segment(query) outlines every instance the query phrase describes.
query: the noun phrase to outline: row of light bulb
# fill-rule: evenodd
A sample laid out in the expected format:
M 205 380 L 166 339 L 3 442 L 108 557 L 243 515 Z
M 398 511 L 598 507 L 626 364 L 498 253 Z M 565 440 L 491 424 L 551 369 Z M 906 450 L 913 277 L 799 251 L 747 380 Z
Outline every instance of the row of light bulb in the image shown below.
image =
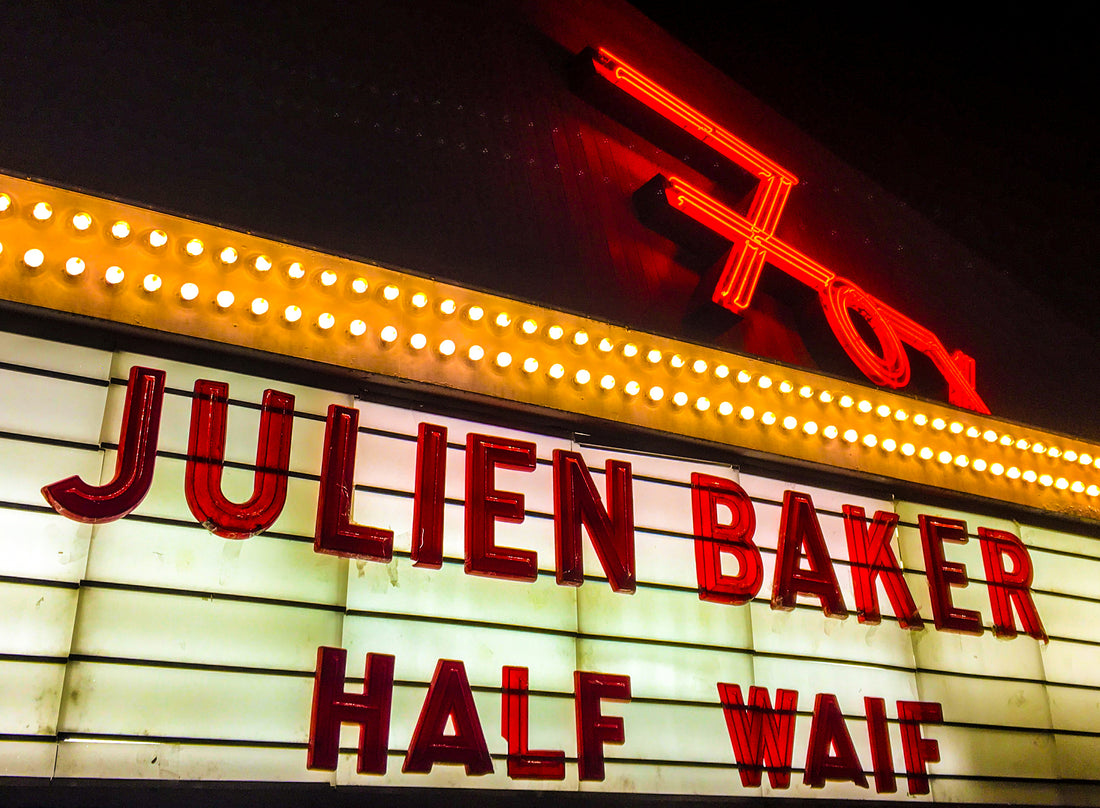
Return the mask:
M 816 391 L 808 385 L 797 386 L 786 380 L 775 381 L 766 374 L 754 375 L 743 369 L 734 375 L 727 364 L 710 365 L 705 359 L 686 360 L 681 354 L 652 348 L 645 350 L 629 340 L 617 345 L 607 336 L 594 342 L 586 330 L 578 329 L 564 343 L 576 349 L 591 347 L 604 355 L 616 351 L 629 360 L 639 357 L 651 366 L 664 366 L 671 374 L 686 368 L 701 376 L 710 371 L 716 379 L 748 384 L 785 396 L 796 392 L 801 399 L 817 399 L 820 403 L 900 422 L 910 421 L 917 426 L 989 443 L 1100 469 L 1100 457 L 1012 436 L 921 413 L 909 414 L 906 410 L 824 390 Z M 557 324 L 541 325 L 533 318 L 516 318 L 504 311 L 490 317 L 482 306 L 472 305 L 462 309 L 463 318 L 470 324 L 487 323 L 499 330 L 514 328 L 520 336 L 533 337 L 541 332 L 549 342 L 560 343 L 567 337 L 566 329 Z M 56 217 L 50 204 L 41 200 L 30 207 L 30 217 L 39 223 L 48 223 Z M 121 218 L 111 224 L 107 231 L 115 241 L 124 242 L 133 234 L 130 224 Z M 78 232 L 88 232 L 94 223 L 90 214 L 78 210 L 69 217 L 70 226 Z M 237 249 L 228 245 L 216 253 L 216 260 L 227 268 L 238 264 L 242 257 Z M 146 232 L 144 242 L 156 251 L 167 245 L 170 237 L 161 229 Z M 46 258 L 40 249 L 26 250 L 22 263 L 33 270 L 42 266 Z M 231 309 L 237 301 L 232 291 L 222 288 L 213 299 L 218 309 Z M 192 238 L 182 244 L 183 251 L 195 259 L 208 250 L 200 239 Z M 407 295 L 408 305 L 415 311 L 428 310 L 429 298 L 423 291 Z M 104 273 L 104 282 L 115 287 L 123 282 L 126 273 L 118 266 L 110 266 Z M 275 264 L 267 255 L 255 255 L 248 263 L 258 273 L 267 273 Z M 281 318 L 290 325 L 302 321 L 304 311 L 295 304 L 282 309 Z M 256 318 L 269 314 L 269 300 L 256 296 L 247 307 Z M 396 284 L 385 284 L 380 287 L 381 299 L 394 304 L 403 294 Z M 195 283 L 183 283 L 177 293 L 185 303 L 196 300 L 200 291 Z M 449 318 L 458 312 L 459 306 L 452 298 L 444 298 L 436 308 L 439 315 Z M 332 331 L 337 321 L 331 312 L 321 312 L 314 323 L 322 331 Z M 86 264 L 75 256 L 65 263 L 65 272 L 73 277 L 83 274 Z M 316 277 L 322 287 L 334 287 L 340 277 L 332 270 L 322 270 Z M 142 288 L 151 294 L 163 286 L 159 276 L 147 273 L 142 280 Z M 301 280 L 307 273 L 300 262 L 291 262 L 285 267 L 289 280 Z M 369 289 L 367 280 L 357 276 L 348 284 L 352 293 L 363 296 Z M 347 332 L 357 338 L 368 331 L 364 321 L 356 318 L 348 323 Z M 647 398 L 655 404 L 666 397 L 662 386 L 654 385 L 645 390 Z M 387 346 L 397 340 L 396 329 L 390 325 L 379 332 L 381 342 Z M 458 349 L 451 340 L 444 340 L 437 349 L 441 356 L 452 356 Z M 510 353 L 501 351 L 493 361 L 500 370 L 511 366 Z M 13 202 L 8 194 L 0 194 L 0 215 L 11 211 Z M 426 337 L 415 333 L 408 344 L 415 350 L 426 348 Z M 677 392 L 669 399 L 680 408 L 690 403 L 686 393 Z M 475 344 L 468 351 L 470 361 L 481 361 L 485 350 Z M 563 365 L 553 364 L 547 371 L 551 378 L 564 378 L 565 372 Z M 607 374 L 598 381 L 602 390 L 614 390 L 615 380 Z M 642 385 L 633 380 L 623 387 L 629 395 L 639 395 Z M 591 381 L 589 371 L 581 369 L 573 381 L 583 385 Z M 529 374 L 537 371 L 538 362 L 529 357 L 522 366 Z M 709 399 L 700 396 L 694 404 L 702 412 L 710 408 Z M 967 458 L 964 453 L 952 458 Z

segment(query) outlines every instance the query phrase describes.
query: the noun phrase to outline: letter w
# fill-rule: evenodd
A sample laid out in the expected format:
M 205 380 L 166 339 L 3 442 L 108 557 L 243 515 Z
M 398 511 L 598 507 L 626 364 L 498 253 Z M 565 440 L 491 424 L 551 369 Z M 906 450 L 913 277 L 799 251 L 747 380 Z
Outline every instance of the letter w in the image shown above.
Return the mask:
M 798 695 L 797 691 L 777 689 L 775 705 L 773 709 L 767 688 L 749 687 L 749 706 L 745 705 L 739 684 L 717 683 L 718 690 L 742 784 L 746 787 L 757 787 L 761 785 L 762 773 L 766 767 L 772 788 L 789 788 L 790 784 L 794 729 Z

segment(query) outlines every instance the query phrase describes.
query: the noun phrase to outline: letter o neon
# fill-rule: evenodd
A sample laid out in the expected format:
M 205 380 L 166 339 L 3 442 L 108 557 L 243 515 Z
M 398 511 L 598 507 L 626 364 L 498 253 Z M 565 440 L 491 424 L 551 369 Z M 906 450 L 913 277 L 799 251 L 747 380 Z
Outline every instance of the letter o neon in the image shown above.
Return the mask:
M 895 330 L 880 310 L 875 299 L 845 278 L 835 277 L 819 292 L 819 298 L 829 324 L 844 350 L 861 371 L 871 380 L 881 386 L 899 388 L 906 385 L 910 378 L 910 366 L 906 352 Z M 881 348 L 881 355 L 870 346 L 856 327 L 852 312 L 856 312 L 873 332 Z

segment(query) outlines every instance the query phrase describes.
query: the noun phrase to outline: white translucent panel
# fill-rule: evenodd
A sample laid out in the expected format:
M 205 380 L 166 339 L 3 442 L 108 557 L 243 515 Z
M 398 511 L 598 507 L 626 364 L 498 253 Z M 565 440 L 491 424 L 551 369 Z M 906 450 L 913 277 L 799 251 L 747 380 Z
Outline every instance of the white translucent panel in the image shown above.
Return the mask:
M 0 692 L 3 696 L 0 700 L 0 734 L 41 735 L 52 735 L 56 733 L 58 710 L 62 687 L 65 677 L 65 664 L 8 660 L 0 660 Z
M 153 779 L 159 780 L 269 782 L 334 782 L 334 773 L 308 770 L 305 765 L 306 750 L 301 748 L 258 747 L 185 743 L 133 742 L 121 741 L 104 742 L 71 737 L 58 745 L 56 776 L 70 778 Z
M 0 369 L 0 431 L 88 443 L 99 443 L 107 387 Z
M 1047 685 L 1046 690 L 1048 695 L 1052 724 L 1056 729 L 1075 731 L 1084 731 L 1095 732 L 1099 729 L 1097 716 L 1100 716 L 1100 688 L 1087 688 Z
M 577 665 L 580 670 L 628 675 L 631 679 L 632 693 L 635 698 L 657 698 L 718 704 L 717 682 L 736 683 L 746 686 L 753 684 L 753 656 L 748 653 L 657 645 L 630 642 L 582 639 L 577 644 Z
M 949 586 L 948 591 L 954 608 L 967 609 L 978 612 L 984 625 L 989 625 L 990 605 L 979 541 L 976 537 L 972 537 L 964 544 L 943 542 L 943 554 L 946 564 L 962 564 L 968 579 L 967 586 Z M 915 527 L 899 526 L 897 533 L 900 554 L 899 561 L 905 569 L 918 570 L 922 575 L 906 574 L 906 580 L 921 617 L 931 626 L 933 618 L 928 580 L 923 574 L 925 570 L 921 534 Z
M 348 650 L 348 676 L 362 676 L 367 653 L 394 654 L 397 679 L 428 683 L 439 659 L 463 660 L 471 685 L 499 688 L 504 665 L 529 667 L 532 679 L 540 681 L 539 689 L 572 693 L 575 651 L 573 637 L 524 630 L 460 625 L 414 619 L 391 619 L 348 614 L 344 621 L 343 647 Z
M 1035 608 L 1049 636 L 1075 639 L 1093 642 L 1100 642 L 1100 602 L 1038 593 L 1032 593 Z M 1013 613 L 1016 618 L 1016 625 L 1019 630 L 1020 622 L 1015 609 Z
M 842 706 L 850 712 L 862 707 L 864 697 L 881 697 L 891 704 L 897 700 L 919 700 L 915 676 L 910 672 L 835 662 L 822 662 L 761 655 L 757 655 L 754 661 L 756 685 L 768 689 L 773 702 L 776 688 L 799 691 L 799 710 L 811 710 L 817 693 L 831 693 L 837 696 Z
M 1100 689 L 1100 646 L 1055 640 L 1039 647 L 1046 682 L 1054 683 L 1086 685 Z
M 634 479 L 633 484 L 634 518 L 636 527 L 677 532 L 692 535 L 693 531 L 692 498 L 690 487 L 650 481 L 643 479 Z M 593 478 L 605 506 L 607 505 L 605 474 L 596 474 Z M 685 482 L 690 481 L 690 472 L 685 477 Z
M 1043 666 L 1038 644 L 1030 638 L 1022 635 L 1012 640 L 999 639 L 986 631 L 981 637 L 937 630 L 928 622 L 924 630 L 913 634 L 914 654 L 918 667 L 928 670 L 980 676 L 984 675 L 1039 680 L 1043 679 Z
M 1094 538 L 1068 533 L 1040 528 L 1022 524 L 1017 534 L 1029 548 L 1033 548 L 1032 553 L 1033 558 L 1037 557 L 1039 549 L 1045 549 L 1100 559 L 1100 543 Z
M 77 589 L 10 583 L 0 583 L 0 653 L 65 657 L 68 653 L 77 599 Z
M 692 705 L 661 702 L 632 701 L 628 703 L 604 701 L 602 711 L 605 715 L 623 716 L 625 743 L 621 746 L 608 745 L 604 747 L 607 757 L 647 760 L 675 760 L 687 762 L 723 763 L 729 759 L 731 745 L 722 710 L 715 695 L 713 706 Z
M 83 576 L 92 529 L 90 525 L 81 524 L 54 513 L 38 513 L 0 508 L 0 575 L 72 582 L 79 581 Z
M 938 740 L 942 762 L 929 765 L 929 771 L 935 773 L 997 777 L 1056 778 L 1056 772 L 1054 739 L 1052 735 L 1001 729 L 943 725 L 922 727 L 922 735 Z M 945 722 L 952 718 L 945 714 Z
M 587 581 L 578 590 L 579 627 L 582 634 L 644 640 L 660 640 L 713 646 L 718 649 L 738 650 L 751 647 L 751 628 L 746 607 L 702 601 L 695 594 L 654 588 L 640 588 L 633 594 L 615 593 L 603 582 Z
M 62 710 L 61 731 L 115 735 L 301 743 L 307 741 L 312 699 L 313 677 L 216 671 L 94 662 L 70 662 Z
M 356 449 L 355 484 L 400 491 L 410 494 L 415 490 L 417 448 L 416 433 L 409 437 L 359 432 Z M 449 448 L 446 453 L 445 495 L 449 498 L 463 500 L 465 495 L 465 451 L 457 448 Z
M 876 499 L 850 493 L 789 482 L 741 473 L 739 479 L 740 484 L 753 499 L 765 499 L 777 504 L 782 504 L 785 491 L 790 490 L 810 495 L 818 514 L 829 513 L 838 516 L 842 513 L 842 506 L 846 504 L 863 507 L 869 519 L 878 510 L 893 511 L 893 503 L 888 500 Z
M 112 355 L 105 351 L 15 334 L 0 332 L 0 362 L 60 372 L 88 378 L 107 379 Z
M 312 541 L 297 541 L 263 535 L 244 540 L 223 539 L 198 526 L 178 526 L 154 524 L 131 519 L 125 519 L 98 526 L 88 565 L 87 578 L 92 580 L 211 592 L 240 594 L 316 603 L 343 604 L 346 581 L 346 560 L 334 556 L 314 553 Z
M 619 792 L 645 794 L 672 794 L 754 796 L 761 793 L 760 788 L 744 788 L 730 757 L 730 767 L 714 766 L 686 765 L 671 761 L 659 765 L 619 762 L 613 759 L 611 751 L 605 766 L 606 779 L 602 782 L 582 782 L 578 788 L 583 792 Z M 616 747 L 604 747 L 612 751 Z
M 1093 598 L 1100 596 L 1095 583 L 1100 577 L 1100 559 L 1095 560 L 1059 554 L 1032 548 L 1030 552 L 1032 562 L 1033 576 L 1032 589 Z
M 913 526 L 918 526 L 918 516 L 922 514 L 961 521 L 965 522 L 968 532 L 972 537 L 971 542 L 976 543 L 978 527 L 982 527 L 1009 532 L 1019 537 L 1019 529 L 1016 523 L 1010 520 L 997 518 L 977 513 L 954 510 L 938 506 L 933 506 L 899 500 L 895 504 L 895 511 L 899 516 L 902 523 Z
M 1056 735 L 1055 741 L 1057 773 L 1061 778 L 1087 780 L 1100 780 L 1100 736 Z M 1093 799 L 1100 795 L 1100 785 L 1093 785 Z
M 73 643 L 75 653 L 129 659 L 184 662 L 281 670 L 314 671 L 317 647 L 339 645 L 342 614 L 334 611 L 256 603 L 88 587 L 82 590 L 81 605 Z
M 575 631 L 577 627 L 576 588 L 558 585 L 552 575 L 542 575 L 532 583 L 488 578 L 466 574 L 461 564 L 448 563 L 439 569 L 414 567 L 409 559 L 400 557 L 387 564 L 354 560 L 350 563 L 347 602 L 347 608 L 385 614 L 442 616 L 448 619 L 482 621 L 517 627 L 533 626 L 564 631 Z
M 933 778 L 931 782 L 932 795 L 935 802 L 964 803 L 988 803 L 1004 805 L 1014 804 L 1025 805 L 1095 805 L 1098 791 L 1092 790 L 1090 799 L 1083 800 L 1065 799 L 1066 786 L 1056 781 L 1044 782 L 1028 782 L 997 780 L 957 779 L 939 779 Z
M 896 622 L 886 621 L 877 626 L 860 623 L 854 613 L 843 620 L 827 617 L 818 608 L 799 608 L 789 611 L 773 610 L 768 603 L 753 602 L 750 606 L 753 631 L 753 644 L 757 651 L 841 660 L 855 662 L 869 662 L 911 668 L 914 662 L 910 632 L 899 627 Z
M 1042 684 L 920 672 L 917 677 L 921 700 L 941 703 L 945 721 L 1008 727 L 1023 727 L 1043 731 L 1051 728 L 1051 716 L 1046 689 Z
M 24 441 L 5 439 L 0 439 L 0 498 L 6 501 L 45 507 L 49 507 L 41 492 L 42 487 L 62 479 L 75 475 L 93 483 L 99 482 L 104 455 L 98 450 L 83 449 Z
M 582 452 L 588 465 L 594 469 L 604 469 L 607 460 L 616 460 L 631 463 L 633 477 L 646 477 L 690 486 L 691 473 L 699 473 L 723 478 L 736 482 L 738 478 L 738 471 L 726 463 L 715 463 L 697 460 L 687 457 L 683 458 L 637 452 L 625 449 L 597 447 L 574 443 L 572 450 Z
M 698 579 L 696 569 L 694 540 L 693 536 L 676 536 L 635 530 L 635 543 L 636 573 L 638 582 L 656 583 L 690 588 L 689 595 L 696 595 L 698 588 Z M 736 561 L 729 560 L 723 568 L 727 574 L 737 575 Z
M 50 777 L 54 775 L 54 765 L 57 744 L 53 741 L 30 741 L 9 739 L 0 741 L 0 773 L 7 777 Z

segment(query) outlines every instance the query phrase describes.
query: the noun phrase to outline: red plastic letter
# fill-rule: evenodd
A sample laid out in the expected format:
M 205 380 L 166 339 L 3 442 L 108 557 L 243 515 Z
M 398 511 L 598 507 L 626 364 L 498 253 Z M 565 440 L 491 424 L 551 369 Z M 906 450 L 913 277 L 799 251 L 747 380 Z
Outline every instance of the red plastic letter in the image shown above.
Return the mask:
M 874 517 L 869 536 L 863 507 L 843 505 L 845 530 L 850 557 L 858 620 L 863 623 L 878 624 L 882 621 L 875 582 L 881 576 L 885 591 L 901 627 L 917 630 L 923 628 L 923 623 L 892 548 L 891 540 L 898 521 L 896 514 L 878 510 Z
M 227 426 L 228 384 L 197 379 L 194 389 L 188 455 L 184 482 L 185 496 L 192 513 L 201 524 L 216 535 L 231 539 L 244 539 L 270 528 L 280 514 L 285 504 L 293 422 L 294 396 L 267 389 L 263 397 L 258 437 L 253 494 L 249 500 L 239 504 L 229 501 L 222 492 L 222 476 Z
M 896 777 L 893 768 L 891 746 L 885 710 L 885 702 L 882 698 L 865 697 L 867 724 L 876 789 L 876 793 L 897 793 Z
M 364 690 L 362 694 L 348 693 L 343 690 L 346 668 L 347 650 L 320 646 L 318 653 L 307 760 L 307 768 L 335 771 L 338 761 L 340 728 L 342 723 L 359 724 L 361 729 L 358 748 L 357 769 L 359 773 L 384 774 L 386 770 L 393 683 L 394 656 L 368 653 L 366 659 Z
M 982 634 L 983 628 L 980 614 L 976 611 L 955 607 L 952 601 L 951 587 L 965 588 L 969 582 L 964 565 L 945 561 L 943 546 L 944 541 L 960 544 L 968 542 L 966 523 L 962 521 L 941 517 L 919 515 L 919 522 L 934 621 L 936 629 L 978 635 Z
M 104 485 L 93 486 L 74 475 L 41 488 L 43 496 L 57 512 L 73 520 L 84 523 L 101 524 L 122 518 L 137 508 L 149 491 L 154 469 L 166 375 L 164 371 L 134 366 L 130 372 L 121 426 L 114 479 Z
M 532 582 L 538 577 L 537 554 L 530 550 L 500 547 L 495 543 L 494 532 L 495 521 L 521 523 L 524 519 L 524 494 L 500 491 L 495 488 L 495 469 L 499 467 L 520 471 L 533 471 L 536 466 L 536 446 L 532 442 L 509 440 L 470 433 L 467 438 L 466 462 L 465 542 L 466 546 L 465 572 L 470 574 Z
M 803 781 L 814 788 L 824 787 L 826 781 L 850 781 L 863 788 L 868 788 L 868 782 L 863 770 L 835 695 L 822 693 L 816 696 Z
M 581 540 L 581 526 L 586 527 L 611 588 L 617 592 L 633 593 L 636 589 L 633 500 L 631 468 L 628 462 L 609 460 L 606 465 L 606 481 L 609 510 L 605 508 L 585 463 L 578 453 L 558 449 L 553 452 L 554 489 L 555 503 L 554 512 L 558 583 L 579 586 L 583 583 L 583 554 Z
M 438 569 L 442 566 L 443 524 L 445 497 L 445 486 L 447 435 L 447 428 L 421 422 L 418 432 L 411 554 L 414 565 Z
M 528 745 L 528 668 L 504 666 L 502 670 L 502 713 L 501 732 L 508 744 L 507 771 L 510 779 L 551 780 L 563 780 L 565 775 L 564 750 L 529 750 Z
M 1022 623 L 1025 634 L 1047 643 L 1048 637 L 1040 619 L 1030 592 L 1033 575 L 1031 561 L 1026 547 L 1018 537 L 1008 532 L 980 527 L 978 533 L 980 538 L 993 616 L 993 632 L 996 636 L 1010 638 L 1018 636 L 1012 607 L 1014 603 Z M 1006 556 L 1012 559 L 1012 572 L 1006 571 L 1004 560 Z
M 406 773 L 430 773 L 435 763 L 464 765 L 467 775 L 482 775 L 492 773 L 493 767 L 462 661 L 441 659 L 438 663 L 413 735 L 402 769 Z M 454 734 L 446 734 L 448 720 L 453 722 Z
M 388 562 L 392 557 L 393 531 L 359 525 L 351 523 L 356 449 L 358 430 L 358 410 L 331 404 L 328 410 L 317 513 L 315 541 L 315 551 L 330 554 Z
M 739 684 L 718 683 L 717 687 L 742 784 L 746 787 L 759 787 L 766 767 L 772 788 L 783 789 L 790 787 L 791 762 L 798 695 L 797 691 L 777 689 L 774 710 L 766 688 L 751 686 L 749 690 L 750 705 L 746 707 Z
M 622 744 L 625 740 L 624 721 L 620 716 L 606 716 L 602 714 L 601 703 L 603 699 L 621 702 L 629 702 L 631 698 L 630 676 L 575 671 L 575 702 L 579 779 L 601 781 L 605 779 L 604 744 Z
M 729 480 L 693 472 L 691 476 L 696 568 L 700 599 L 736 605 L 747 603 L 759 593 L 764 578 L 760 551 L 753 542 L 756 525 L 755 511 L 749 497 L 741 486 Z M 722 554 L 734 555 L 738 564 L 738 574 L 734 576 L 724 574 L 721 569 Z M 728 525 L 718 521 L 718 505 L 727 506 L 733 515 Z
M 920 724 L 943 723 L 942 707 L 939 703 L 898 701 L 897 705 L 903 743 L 903 749 L 908 781 L 908 794 L 915 795 L 929 793 L 929 783 L 926 764 L 940 761 L 938 741 L 922 738 Z
M 772 609 L 790 610 L 795 607 L 797 594 L 806 594 L 818 598 L 826 616 L 844 618 L 848 615 L 811 498 L 806 494 L 787 490 L 784 495 L 772 597 Z M 809 569 L 802 569 L 801 560 L 804 547 Z

